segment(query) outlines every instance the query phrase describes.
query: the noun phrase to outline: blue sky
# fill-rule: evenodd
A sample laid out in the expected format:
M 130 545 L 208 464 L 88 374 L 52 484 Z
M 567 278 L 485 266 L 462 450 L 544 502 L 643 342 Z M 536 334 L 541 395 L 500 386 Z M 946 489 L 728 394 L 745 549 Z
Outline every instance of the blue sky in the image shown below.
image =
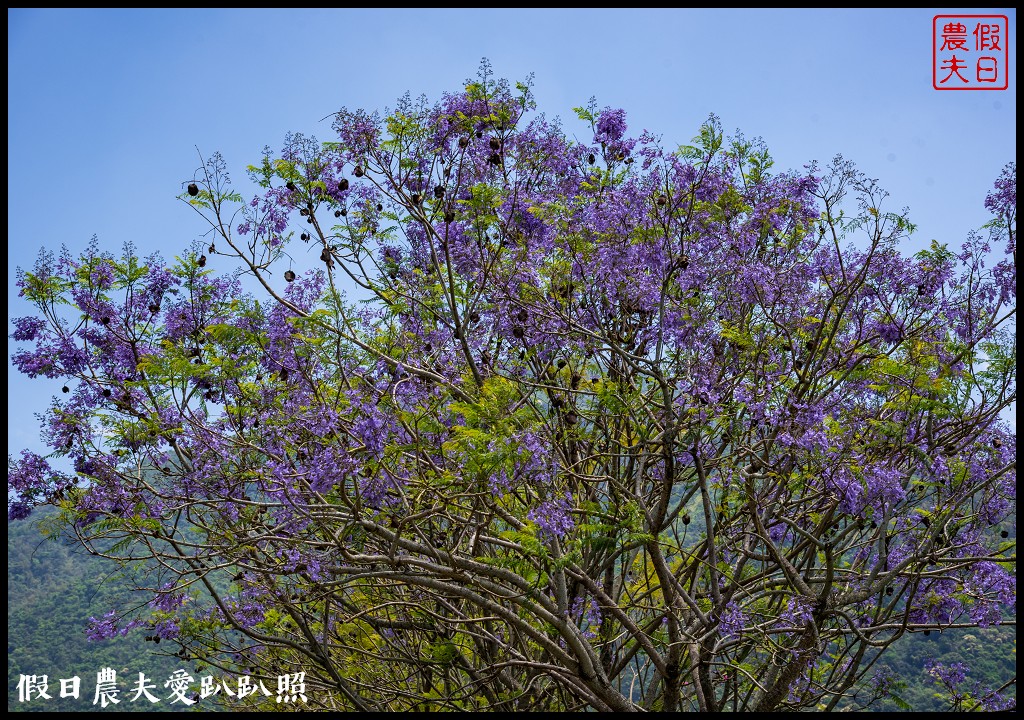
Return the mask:
M 782 170 L 843 154 L 890 192 L 890 209 L 907 208 L 920 229 L 906 250 L 913 251 L 936 239 L 957 248 L 968 231 L 988 221 L 982 202 L 1002 166 L 1016 156 L 1016 10 L 247 10 L 8 10 L 8 319 L 31 312 L 15 291 L 15 267 L 30 267 L 40 247 L 83 249 L 93 234 L 112 252 L 131 240 L 144 254 L 159 248 L 169 260 L 203 232 L 199 219 L 176 196 L 199 163 L 197 152 L 222 152 L 237 183 L 244 187 L 244 166 L 259 159 L 264 144 L 278 149 L 286 132 L 298 131 L 329 139 L 330 116 L 341 107 L 383 109 L 407 91 L 433 99 L 459 88 L 487 56 L 496 75 L 515 82 L 534 72 L 538 110 L 570 121 L 573 109 L 595 95 L 599 106 L 625 107 L 631 131 L 652 130 L 670 147 L 689 141 L 710 112 L 719 115 L 726 130 L 762 137 Z M 1010 83 L 1006 91 L 946 92 L 932 89 L 932 17 L 957 12 L 1009 16 Z M 40 446 L 34 413 L 44 410 L 61 383 L 23 378 L 8 362 L 9 453 Z

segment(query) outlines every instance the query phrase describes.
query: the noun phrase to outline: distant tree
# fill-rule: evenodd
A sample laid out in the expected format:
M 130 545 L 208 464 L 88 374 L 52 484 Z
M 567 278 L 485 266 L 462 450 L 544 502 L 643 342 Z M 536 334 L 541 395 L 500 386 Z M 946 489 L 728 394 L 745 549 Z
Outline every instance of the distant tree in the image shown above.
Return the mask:
M 630 137 L 622 109 L 577 108 L 594 139 L 580 144 L 534 110 L 530 86 L 493 80 L 486 65 L 478 80 L 434 104 L 405 98 L 386 116 L 341 110 L 327 144 L 296 134 L 248 171 L 264 192 L 247 202 L 232 187 L 219 155 L 204 163 L 181 197 L 210 225 L 208 239 L 169 265 L 158 256 L 44 253 L 18 284 L 37 314 L 16 320 L 14 363 L 25 375 L 67 379 L 42 425 L 54 455 L 74 463 L 70 477 L 29 452 L 9 461 L 9 515 L 16 519 L 43 502 L 60 505 L 63 524 L 84 546 L 119 563 L 152 601 L 147 608 L 115 608 L 91 630 L 99 638 L 133 628 L 213 667 L 267 679 L 304 670 L 308 706 L 366 709 L 829 710 L 884 697 L 894 686 L 875 661 L 904 634 L 1001 623 L 1015 601 L 1015 436 L 1003 419 L 1015 399 L 1015 164 L 1008 165 L 986 203 L 995 220 L 953 252 L 939 242 L 909 258 L 897 249 L 915 228 L 905 215 L 884 209 L 885 192 L 840 157 L 825 168 L 774 174 L 768 152 L 756 142 L 726 137 L 712 117 L 691 144 L 667 152 L 651 134 Z

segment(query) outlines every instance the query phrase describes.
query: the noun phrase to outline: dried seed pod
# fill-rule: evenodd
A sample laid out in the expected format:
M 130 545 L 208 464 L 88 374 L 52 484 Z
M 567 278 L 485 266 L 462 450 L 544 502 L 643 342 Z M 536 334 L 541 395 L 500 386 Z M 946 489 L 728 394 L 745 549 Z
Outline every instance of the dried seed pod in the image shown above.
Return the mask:
M 347 191 L 349 188 L 349 181 L 347 178 L 343 178 L 338 182 L 338 187 L 339 191 Z
M 109 317 L 105 316 L 103 316 L 100 321 L 104 326 L 109 325 L 110 321 Z
M 111 390 L 107 388 L 103 388 L 102 393 L 103 397 L 107 398 L 111 397 Z
M 341 210 L 337 210 L 334 212 L 334 216 L 337 218 L 341 217 L 342 216 L 342 212 Z
M 300 239 L 304 242 L 308 242 L 310 238 L 309 234 L 308 234 L 304 232 L 300 234 Z
M 1000 532 L 1000 537 L 1004 539 L 1008 538 L 1009 534 L 1008 531 L 1004 530 Z
M 480 318 L 480 314 L 475 311 L 474 311 L 469 314 L 469 317 L 470 321 L 474 323 L 479 322 Z
M 323 262 L 327 263 L 331 261 L 331 255 L 330 251 L 326 248 L 324 248 L 321 253 L 320 258 Z
M 290 191 L 294 192 L 297 188 L 294 182 L 289 180 L 286 184 L 286 188 Z
M 207 263 L 207 259 L 205 255 L 201 255 L 197 263 L 199 267 L 205 267 L 206 263 Z
M 564 368 L 567 364 L 567 361 L 563 358 L 559 358 L 557 362 L 557 367 L 560 369 Z
M 525 332 L 523 328 L 517 325 L 513 327 L 512 333 L 515 338 L 521 339 L 525 336 Z
M 496 166 L 501 164 L 501 156 L 496 152 L 491 154 L 488 158 L 488 163 Z
M 365 174 L 364 170 L 361 165 L 357 164 L 354 169 L 353 173 L 357 178 L 361 177 Z
M 660 195 L 658 195 L 656 199 L 656 201 L 657 205 L 662 206 L 666 205 L 667 201 L 667 200 L 664 196 Z
M 684 514 L 682 517 L 682 521 L 684 525 L 686 525 L 690 524 L 691 520 L 691 518 L 689 514 Z
M 445 193 L 445 189 L 442 185 L 438 185 L 434 187 L 433 191 L 435 198 L 442 199 Z
M 491 137 L 489 141 L 489 146 L 491 149 L 496 151 L 500 149 L 501 143 L 499 139 L 495 137 Z
M 151 303 L 148 307 L 148 310 L 152 313 L 154 314 L 160 311 L 160 305 L 155 303 Z
M 340 215 L 343 217 L 347 216 L 347 209 L 344 209 L 344 208 L 340 210 Z
M 216 253 L 216 249 L 214 244 L 212 242 L 208 249 L 209 254 L 214 254 Z
M 376 204 L 376 208 L 377 212 L 381 212 L 383 211 L 383 207 L 381 203 Z
M 70 392 L 70 388 L 66 385 L 65 384 L 62 388 L 62 392 L 65 393 L 65 394 Z
M 419 193 L 415 193 L 410 197 L 414 205 L 420 205 L 422 201 L 422 197 Z
M 595 156 L 592 152 L 590 155 L 589 153 L 587 160 L 589 164 L 595 164 L 596 160 Z
M 189 183 L 187 190 L 189 195 L 193 197 L 198 196 L 199 192 L 199 189 L 196 183 Z
M 301 208 L 299 212 L 300 216 L 306 217 L 309 213 L 309 210 L 306 208 Z
M 515 317 L 521 322 L 525 322 L 528 318 L 528 313 L 525 308 L 521 308 L 517 313 Z
M 286 381 L 288 378 L 289 372 L 287 368 L 282 368 L 279 373 L 279 377 L 282 381 Z
M 284 272 L 284 276 L 285 280 L 290 283 L 294 281 L 297 275 L 290 269 Z
M 450 224 L 455 221 L 455 214 L 452 210 L 445 211 L 444 218 L 445 222 Z

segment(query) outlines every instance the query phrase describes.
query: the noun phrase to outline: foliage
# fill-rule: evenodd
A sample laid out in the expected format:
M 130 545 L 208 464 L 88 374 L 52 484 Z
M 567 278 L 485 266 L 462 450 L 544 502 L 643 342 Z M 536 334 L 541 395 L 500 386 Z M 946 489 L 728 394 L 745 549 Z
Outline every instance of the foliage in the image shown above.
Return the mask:
M 205 163 L 182 196 L 208 224 L 210 243 L 166 264 L 159 256 L 44 254 L 19 283 L 38 315 L 16 320 L 16 364 L 26 374 L 69 378 L 43 429 L 56 454 L 74 462 L 71 478 L 30 453 L 11 461 L 9 515 L 25 516 L 36 503 L 57 502 L 67 533 L 128 567 L 159 608 L 153 618 L 129 617 L 215 666 L 274 677 L 282 668 L 304 668 L 312 704 L 368 709 L 826 710 L 884 695 L 874 673 L 887 647 L 909 633 L 995 625 L 1014 607 L 1015 435 L 1000 417 L 1015 400 L 1015 264 L 1003 258 L 990 267 L 991 240 L 1015 252 L 1015 166 L 1009 165 L 990 198 L 990 239 L 972 234 L 957 253 L 938 243 L 910 258 L 897 249 L 914 229 L 906 216 L 884 210 L 885 192 L 840 157 L 824 168 L 773 174 L 771 158 L 759 144 L 725 136 L 711 117 L 691 144 L 667 152 L 649 132 L 631 138 L 622 109 L 578 108 L 594 132 L 592 143 L 575 143 L 534 109 L 529 85 L 494 81 L 485 65 L 478 81 L 434 104 L 405 98 L 387 116 L 341 110 L 330 143 L 294 134 L 249 171 L 263 193 L 243 204 L 219 155 Z M 238 262 L 237 274 L 218 277 L 206 264 L 213 258 Z

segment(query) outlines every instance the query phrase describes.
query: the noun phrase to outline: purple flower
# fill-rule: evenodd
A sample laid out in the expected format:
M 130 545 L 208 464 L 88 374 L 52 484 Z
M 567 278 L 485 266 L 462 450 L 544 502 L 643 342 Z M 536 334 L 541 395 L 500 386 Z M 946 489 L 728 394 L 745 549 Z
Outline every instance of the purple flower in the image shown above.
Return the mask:
M 598 117 L 595 125 L 596 129 L 594 140 L 599 143 L 617 143 L 624 135 L 627 128 L 625 111 L 621 109 L 611 109 L 610 108 L 602 111 Z
M 747 626 L 748 618 L 739 605 L 735 600 L 728 602 L 719 618 L 719 632 L 723 639 L 730 639 L 737 638 Z
M 545 501 L 527 513 L 527 519 L 536 523 L 541 535 L 557 538 L 562 538 L 574 528 L 574 522 L 571 514 L 572 500 L 571 494 L 566 493 L 565 498 Z

